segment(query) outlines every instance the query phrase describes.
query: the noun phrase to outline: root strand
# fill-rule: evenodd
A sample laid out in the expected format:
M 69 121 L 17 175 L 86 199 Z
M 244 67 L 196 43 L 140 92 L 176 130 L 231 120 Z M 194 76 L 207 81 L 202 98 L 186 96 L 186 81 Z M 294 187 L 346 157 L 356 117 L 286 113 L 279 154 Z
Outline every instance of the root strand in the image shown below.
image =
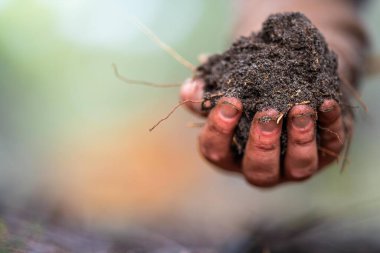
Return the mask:
M 159 88 L 168 88 L 179 87 L 182 85 L 180 84 L 168 84 L 170 83 L 164 84 L 159 84 L 151 82 L 129 79 L 121 75 L 118 70 L 117 66 L 114 62 L 112 65 L 114 72 L 114 73 L 117 78 L 125 83 L 130 84 L 142 85 L 147 86 Z
M 336 153 L 326 148 L 322 147 L 319 146 L 318 149 L 322 152 L 335 158 L 339 164 L 339 154 Z
M 186 100 L 179 103 L 175 106 L 173 108 L 165 117 L 161 119 L 154 125 L 149 129 L 150 133 L 152 131 L 160 124 L 164 121 L 168 119 L 178 108 L 187 103 L 202 103 L 206 100 Z
M 193 72 L 196 70 L 195 66 L 178 53 L 172 48 L 165 43 L 154 33 L 140 21 L 135 17 L 133 17 L 133 21 L 138 28 L 150 39 L 171 56 L 178 62 L 182 65 L 189 69 Z
M 339 134 L 327 128 L 322 127 L 318 125 L 318 129 L 319 128 L 330 133 L 335 135 L 338 139 L 339 142 L 343 145 L 344 145 L 344 143 Z

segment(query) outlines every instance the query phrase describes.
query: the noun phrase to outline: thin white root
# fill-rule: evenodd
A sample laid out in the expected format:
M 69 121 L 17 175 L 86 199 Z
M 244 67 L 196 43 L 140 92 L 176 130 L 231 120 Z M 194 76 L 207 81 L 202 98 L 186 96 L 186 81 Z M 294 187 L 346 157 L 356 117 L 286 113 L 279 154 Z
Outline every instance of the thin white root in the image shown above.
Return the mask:
M 119 73 L 117 66 L 114 62 L 112 65 L 114 72 L 115 76 L 120 80 L 128 84 L 142 85 L 147 86 L 159 88 L 170 88 L 179 87 L 182 85 L 177 83 L 176 84 L 172 83 L 165 84 L 151 83 L 153 82 L 144 81 L 129 79 Z
M 172 48 L 161 40 L 157 35 L 146 26 L 136 17 L 132 17 L 132 19 L 136 26 L 150 39 L 171 56 L 178 62 L 182 65 L 189 69 L 193 72 L 196 70 L 195 66 L 178 53 Z

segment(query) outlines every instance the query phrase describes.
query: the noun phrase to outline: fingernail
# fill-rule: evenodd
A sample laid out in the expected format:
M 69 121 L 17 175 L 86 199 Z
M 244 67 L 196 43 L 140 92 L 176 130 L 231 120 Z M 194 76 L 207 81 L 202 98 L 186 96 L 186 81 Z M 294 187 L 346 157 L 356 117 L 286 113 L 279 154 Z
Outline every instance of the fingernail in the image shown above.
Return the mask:
M 294 126 L 298 128 L 304 128 L 309 125 L 312 121 L 312 119 L 311 115 L 297 115 L 299 116 L 294 116 L 292 120 Z
M 266 132 L 273 132 L 278 126 L 278 125 L 275 120 L 268 116 L 265 116 L 261 118 L 260 117 L 259 122 L 260 130 Z
M 223 102 L 221 105 L 220 110 L 221 115 L 226 118 L 230 118 L 229 119 L 236 117 L 234 116 L 237 116 L 238 112 L 237 108 L 235 108 L 232 104 Z

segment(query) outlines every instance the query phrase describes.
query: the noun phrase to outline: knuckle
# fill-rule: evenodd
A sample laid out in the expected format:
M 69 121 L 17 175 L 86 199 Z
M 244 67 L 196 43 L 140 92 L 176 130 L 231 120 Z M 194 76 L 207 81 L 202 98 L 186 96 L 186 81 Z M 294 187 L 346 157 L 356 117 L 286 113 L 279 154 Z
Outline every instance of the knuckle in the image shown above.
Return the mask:
M 227 124 L 219 124 L 219 123 L 214 121 L 210 121 L 208 124 L 208 131 L 210 132 L 217 133 L 223 135 L 227 135 L 231 134 L 232 130 Z
M 223 160 L 224 156 L 223 156 L 217 152 L 213 151 L 209 152 L 208 151 L 205 155 L 205 158 L 211 162 L 216 164 L 220 164 Z
M 276 150 L 277 146 L 276 144 L 269 142 L 253 142 L 253 146 L 254 150 L 265 152 L 270 152 Z
M 227 156 L 228 155 L 218 149 L 217 145 L 214 143 L 210 141 L 205 141 L 200 135 L 199 148 L 200 152 L 203 157 L 207 160 L 215 164 L 220 164 L 224 161 Z
M 293 144 L 300 146 L 307 146 L 313 143 L 315 139 L 315 138 L 314 134 L 309 134 L 307 135 L 306 135 L 296 138 L 293 139 Z

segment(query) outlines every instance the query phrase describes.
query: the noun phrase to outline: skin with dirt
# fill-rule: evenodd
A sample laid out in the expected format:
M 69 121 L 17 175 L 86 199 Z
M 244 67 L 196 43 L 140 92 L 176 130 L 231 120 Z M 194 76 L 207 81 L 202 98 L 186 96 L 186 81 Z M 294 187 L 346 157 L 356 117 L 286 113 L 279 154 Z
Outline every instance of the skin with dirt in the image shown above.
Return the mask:
M 330 51 L 324 38 L 315 26 L 302 13 L 282 13 L 269 16 L 267 20 L 263 23 L 262 30 L 247 37 L 241 37 L 224 53 L 211 56 L 207 62 L 197 68 L 196 77 L 201 78 L 205 81 L 204 96 L 203 110 L 208 111 L 214 107 L 222 96 L 235 97 L 241 100 L 244 110 L 240 121 L 235 131 L 232 148 L 238 158 L 242 157 L 247 141 L 252 120 L 256 112 L 272 108 L 276 109 L 279 113 L 278 118 L 262 118 L 263 121 L 286 119 L 287 112 L 294 106 L 300 104 L 306 104 L 316 109 L 322 104 L 325 99 L 335 99 L 339 104 L 343 97 L 340 88 L 340 81 L 337 71 L 337 57 L 335 53 Z M 286 150 L 286 128 L 283 128 L 281 140 L 282 144 L 282 155 Z

